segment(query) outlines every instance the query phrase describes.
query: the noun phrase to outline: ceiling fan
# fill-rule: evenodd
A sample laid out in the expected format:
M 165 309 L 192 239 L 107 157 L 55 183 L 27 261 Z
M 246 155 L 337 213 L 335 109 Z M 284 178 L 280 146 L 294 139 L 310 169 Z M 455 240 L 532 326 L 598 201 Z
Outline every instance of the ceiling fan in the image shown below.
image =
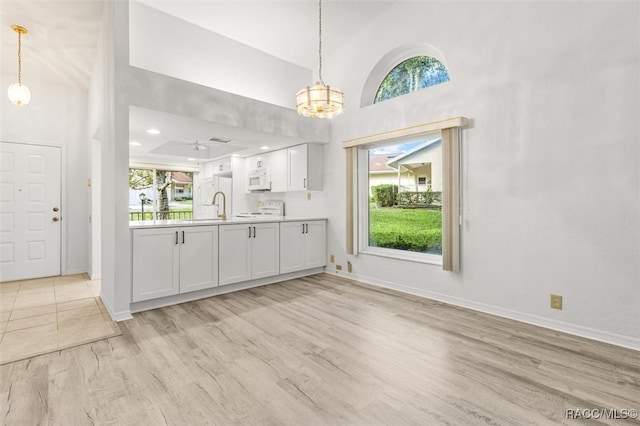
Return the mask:
M 182 144 L 190 146 L 194 151 L 202 151 L 206 150 L 211 146 L 215 146 L 221 144 L 226 144 L 233 141 L 229 139 L 223 139 L 214 137 L 209 139 L 209 142 L 204 143 L 197 140 L 193 142 L 182 142 Z
M 199 142 L 197 140 L 193 143 L 188 144 L 194 148 L 192 149 L 196 151 L 200 151 L 207 150 L 208 149 L 207 145 Z

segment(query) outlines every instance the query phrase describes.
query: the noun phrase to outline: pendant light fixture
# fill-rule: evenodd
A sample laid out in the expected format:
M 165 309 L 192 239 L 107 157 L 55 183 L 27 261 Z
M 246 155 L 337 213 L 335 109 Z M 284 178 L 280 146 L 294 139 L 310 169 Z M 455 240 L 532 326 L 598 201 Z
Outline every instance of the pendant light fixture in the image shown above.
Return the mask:
M 30 100 L 30 91 L 26 86 L 22 84 L 21 75 L 22 49 L 21 38 L 23 34 L 27 34 L 28 30 L 25 28 L 17 25 L 13 25 L 12 28 L 18 35 L 18 82 L 10 85 L 8 89 L 8 98 L 14 105 L 21 106 L 27 105 Z
M 301 89 L 296 96 L 298 114 L 308 117 L 317 118 L 330 118 L 338 115 L 342 113 L 344 109 L 344 99 L 343 92 L 339 89 L 325 85 L 322 76 L 322 0 L 319 0 L 319 81 L 317 81 L 315 86 Z

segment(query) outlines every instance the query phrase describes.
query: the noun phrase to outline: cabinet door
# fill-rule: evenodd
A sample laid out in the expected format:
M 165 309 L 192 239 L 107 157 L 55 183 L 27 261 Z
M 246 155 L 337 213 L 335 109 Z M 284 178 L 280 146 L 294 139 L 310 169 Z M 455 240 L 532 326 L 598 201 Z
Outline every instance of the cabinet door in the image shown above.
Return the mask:
M 179 230 L 175 228 L 156 228 L 154 229 L 139 229 L 133 231 L 133 268 L 132 301 L 135 302 L 179 294 Z
M 252 243 L 251 252 L 252 278 L 254 279 L 272 276 L 279 274 L 279 223 L 264 223 L 260 224 L 251 224 L 254 230 L 254 237 L 251 239 Z
M 305 268 L 312 268 L 326 266 L 326 222 L 322 220 L 320 221 L 310 221 L 306 223 L 306 230 L 304 242 Z
M 218 285 L 218 226 L 197 226 L 182 228 L 180 232 L 180 291 L 181 293 L 214 287 Z
M 305 258 L 304 254 L 305 242 L 305 222 L 282 222 L 280 225 L 280 239 L 281 243 L 280 252 L 280 273 L 284 274 L 305 269 Z
M 287 150 L 285 149 L 269 152 L 269 161 L 268 159 L 271 182 L 271 192 L 283 192 L 287 191 Z
M 249 224 L 240 224 L 238 225 L 221 225 L 219 228 L 219 284 L 224 285 L 239 282 L 251 280 L 251 236 L 253 232 Z
M 246 168 L 247 170 L 265 168 L 263 167 L 268 167 L 267 160 L 266 162 L 267 156 L 265 155 L 258 155 L 254 156 L 248 157 L 245 160 Z
M 295 146 L 287 149 L 288 175 L 288 190 L 305 190 L 307 187 L 307 170 L 308 166 L 307 161 L 308 155 L 307 144 Z
M 226 174 L 230 174 L 232 170 L 231 169 L 231 161 L 230 157 L 229 157 L 213 161 L 213 174 L 215 175 Z

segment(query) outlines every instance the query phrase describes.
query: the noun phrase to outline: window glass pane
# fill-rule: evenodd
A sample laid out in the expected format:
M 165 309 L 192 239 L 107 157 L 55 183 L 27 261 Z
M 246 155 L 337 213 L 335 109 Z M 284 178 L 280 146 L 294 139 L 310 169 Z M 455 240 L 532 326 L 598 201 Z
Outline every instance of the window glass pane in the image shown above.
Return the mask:
M 189 219 L 193 217 L 192 200 L 192 191 L 193 173 L 189 172 L 158 170 L 153 169 L 129 169 L 129 221 L 158 219 L 163 220 Z
M 368 185 L 369 189 L 368 210 L 368 246 L 374 247 L 438 255 L 442 255 L 442 227 L 441 204 L 442 182 L 442 145 L 439 136 L 408 143 L 394 144 L 368 149 Z
M 377 91 L 374 102 L 375 103 L 386 100 L 434 85 L 449 81 L 449 74 L 444 64 L 435 58 L 427 56 L 417 56 L 406 60 L 399 64 L 390 71 L 384 79 Z

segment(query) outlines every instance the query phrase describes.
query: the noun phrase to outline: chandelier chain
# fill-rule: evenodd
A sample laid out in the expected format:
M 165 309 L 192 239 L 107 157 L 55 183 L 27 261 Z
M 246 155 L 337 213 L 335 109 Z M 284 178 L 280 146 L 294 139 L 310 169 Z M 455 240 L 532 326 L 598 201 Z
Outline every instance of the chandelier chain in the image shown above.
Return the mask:
M 322 0 L 319 0 L 319 80 L 324 86 L 324 82 L 322 76 Z
M 19 30 L 18 33 L 18 84 L 21 85 L 21 64 L 22 60 L 21 49 L 22 51 L 21 42 L 21 38 L 22 34 Z

